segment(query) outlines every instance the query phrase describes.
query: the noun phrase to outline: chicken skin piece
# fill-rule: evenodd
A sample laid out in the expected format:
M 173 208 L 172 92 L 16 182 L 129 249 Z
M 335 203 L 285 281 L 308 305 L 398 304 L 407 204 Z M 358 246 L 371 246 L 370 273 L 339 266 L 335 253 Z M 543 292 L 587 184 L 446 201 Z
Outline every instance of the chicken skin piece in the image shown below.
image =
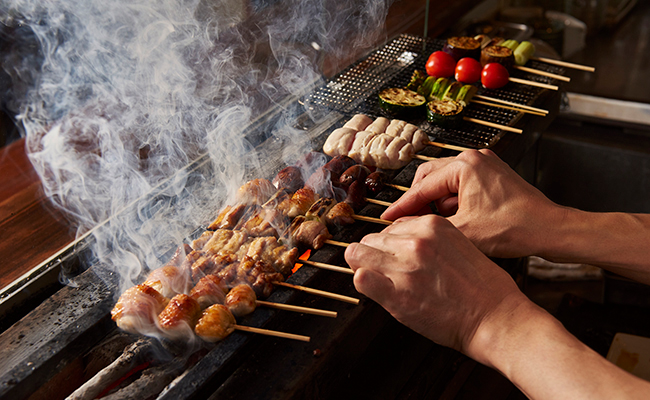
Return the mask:
M 233 206 L 228 205 L 222 210 L 218 216 L 208 227 L 209 230 L 224 229 L 232 229 L 237 223 L 247 209 L 247 205 L 242 203 Z
M 209 342 L 217 342 L 222 340 L 232 333 L 235 329 L 236 322 L 235 318 L 226 305 L 219 304 L 215 304 L 204 310 L 194 329 L 195 333 L 203 340 Z
M 167 305 L 168 299 L 151 287 L 143 284 L 140 284 L 127 289 L 120 297 L 111 312 L 112 319 L 120 329 L 130 333 L 139 333 L 144 334 L 157 331 L 155 324 L 158 315 Z
M 176 267 L 172 265 L 166 265 L 150 272 L 147 278 L 143 283 L 153 288 L 165 297 L 170 298 L 176 294 L 186 292 L 190 286 L 190 280 L 189 269 L 181 267 Z
M 239 204 L 252 205 L 260 205 L 266 202 L 277 190 L 270 181 L 263 179 L 254 179 L 245 183 L 238 189 L 237 196 L 237 201 Z
M 332 236 L 327 229 L 326 225 L 319 221 L 315 220 L 307 220 L 304 216 L 299 216 L 294 219 L 289 229 L 290 236 L 292 241 L 295 245 L 316 250 L 322 247 L 325 243 L 325 241 L 331 239 Z
M 229 293 L 226 296 L 225 304 L 234 316 L 238 317 L 252 313 L 256 307 L 256 300 L 257 300 L 255 291 L 247 284 L 240 284 L 231 289 Z

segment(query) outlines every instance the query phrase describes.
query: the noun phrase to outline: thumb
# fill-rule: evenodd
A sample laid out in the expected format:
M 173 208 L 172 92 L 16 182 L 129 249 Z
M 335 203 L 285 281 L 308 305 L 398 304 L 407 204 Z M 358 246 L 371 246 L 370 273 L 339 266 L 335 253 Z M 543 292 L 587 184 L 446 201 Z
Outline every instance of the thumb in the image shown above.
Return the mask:
M 366 268 L 361 268 L 355 271 L 353 281 L 355 286 L 358 291 L 382 305 L 389 299 L 392 297 L 395 290 L 394 283 L 386 276 L 376 271 Z

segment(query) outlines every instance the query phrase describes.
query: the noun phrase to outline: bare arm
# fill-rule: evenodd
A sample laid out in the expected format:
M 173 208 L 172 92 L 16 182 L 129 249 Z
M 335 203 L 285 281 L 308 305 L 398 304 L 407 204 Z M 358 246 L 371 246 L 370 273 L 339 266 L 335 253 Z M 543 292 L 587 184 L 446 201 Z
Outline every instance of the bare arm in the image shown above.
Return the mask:
M 359 243 L 353 243 L 346 249 L 345 256 L 348 263 L 355 271 L 354 282 L 357 289 L 379 303 L 401 322 L 438 343 L 458 350 L 479 361 L 500 371 L 532 399 L 627 399 L 646 398 L 650 390 L 650 384 L 629 374 L 613 365 L 577 340 L 555 319 L 524 296 L 507 273 L 492 262 L 449 222 L 441 217 L 430 215 L 403 219 L 386 228 L 382 233 L 368 235 Z
M 557 205 L 521 178 L 492 152 L 483 150 L 463 153 L 457 157 L 438 160 L 424 164 L 418 170 L 412 188 L 383 213 L 382 217 L 391 220 L 404 216 L 420 213 L 431 201 L 435 201 L 440 211 L 480 249 L 490 256 L 503 257 L 515 257 L 538 255 L 552 261 L 563 262 L 579 262 L 597 265 L 650 285 L 650 215 L 617 213 L 591 213 Z

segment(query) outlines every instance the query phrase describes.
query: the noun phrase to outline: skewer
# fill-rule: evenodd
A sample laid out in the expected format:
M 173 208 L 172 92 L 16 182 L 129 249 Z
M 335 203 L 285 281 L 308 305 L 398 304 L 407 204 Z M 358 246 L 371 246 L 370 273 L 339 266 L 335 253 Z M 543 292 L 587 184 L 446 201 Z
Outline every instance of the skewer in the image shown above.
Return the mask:
M 380 200 L 369 198 L 365 198 L 364 200 L 368 203 L 384 206 L 389 207 L 392 203 Z
M 337 318 L 337 312 L 306 307 L 292 305 L 280 303 L 276 303 L 259 300 L 255 301 L 258 306 L 263 306 L 282 310 L 298 312 L 316 315 Z M 351 269 L 348 270 L 352 271 Z
M 348 243 L 331 240 L 327 239 L 329 240 L 325 240 L 325 243 L 328 244 L 341 247 L 348 247 L 349 244 Z
M 542 57 L 532 57 L 529 59 L 533 60 L 543 62 L 550 64 L 576 69 L 590 72 L 594 72 L 595 68 L 594 67 L 577 64 L 567 62 L 559 60 Z
M 554 90 L 559 90 L 558 86 L 533 81 L 517 78 L 511 77 L 510 76 L 509 81 L 516 83 L 522 84 L 539 87 Z
M 547 114 L 550 112 L 548 111 L 543 109 L 530 106 L 512 102 L 491 97 L 487 96 L 479 95 L 475 95 L 474 98 L 477 99 L 492 101 L 499 103 L 510 105 L 516 107 L 524 108 L 530 110 L 542 113 Z
M 301 263 L 317 267 L 323 269 L 354 275 L 354 271 L 352 269 L 323 263 L 309 260 L 300 260 L 300 264 Z
M 329 292 L 311 288 L 291 284 L 284 282 L 275 282 L 276 285 L 298 290 L 317 295 L 353 304 L 359 304 L 360 300 L 355 298 L 337 294 Z
M 563 81 L 568 82 L 570 82 L 571 78 L 561 75 L 555 74 L 548 72 L 531 68 L 517 65 L 516 65 L 512 68 L 526 72 L 539 75 L 544 76 Z
M 523 130 L 516 128 L 511 127 L 486 121 L 468 117 L 463 117 L 463 120 L 470 122 L 476 123 L 482 125 L 499 129 L 507 131 L 516 133 L 521 134 L 523 133 Z
M 403 191 L 408 191 L 409 189 L 408 187 L 392 184 L 385 184 L 385 186 L 391 187 L 398 190 Z
M 428 142 L 425 142 L 425 145 L 435 146 L 436 147 L 460 151 L 470 150 L 470 148 L 469 148 L 442 143 L 430 141 L 426 141 Z
M 480 104 L 488 106 L 495 107 L 512 110 L 524 113 L 541 116 L 546 116 L 547 114 L 548 113 L 544 113 L 526 109 L 504 105 L 497 104 L 495 103 L 491 103 L 478 100 L 472 100 L 471 102 L 473 103 Z
M 386 225 L 390 225 L 394 222 L 377 218 L 359 215 L 354 214 L 356 215 L 351 216 L 355 219 L 363 221 L 376 223 Z
M 239 325 L 234 325 L 234 329 L 249 332 L 278 337 L 308 342 L 310 341 L 310 337 L 306 336 L 288 333 L 277 331 L 265 329 Z
M 430 161 L 438 159 L 436 157 L 432 157 L 415 154 L 413 157 L 413 158 L 426 161 Z

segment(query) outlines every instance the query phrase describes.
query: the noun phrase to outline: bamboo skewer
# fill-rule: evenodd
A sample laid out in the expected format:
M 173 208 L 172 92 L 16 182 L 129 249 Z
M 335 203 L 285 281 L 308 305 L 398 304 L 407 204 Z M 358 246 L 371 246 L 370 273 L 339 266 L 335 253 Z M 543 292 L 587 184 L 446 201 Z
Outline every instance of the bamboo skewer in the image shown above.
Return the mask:
M 369 203 L 384 206 L 390 206 L 392 203 L 380 200 L 369 198 L 365 198 L 365 201 Z
M 234 325 L 234 329 L 242 331 L 256 333 L 271 336 L 284 338 L 306 342 L 310 342 L 310 337 L 306 336 L 288 333 L 277 331 L 265 329 L 246 326 L 238 325 Z
M 463 120 L 470 122 L 476 123 L 482 125 L 499 129 L 515 133 L 522 134 L 523 130 L 516 128 L 511 127 L 486 121 L 468 117 L 463 117 Z
M 352 269 L 333 265 L 323 263 L 309 260 L 301 260 L 297 263 L 301 263 L 309 265 L 323 269 L 354 275 L 354 271 Z
M 480 104 L 488 106 L 497 107 L 507 109 L 539 116 L 544 116 L 548 115 L 544 113 L 531 110 L 515 107 L 486 102 L 478 100 L 472 100 L 471 102 L 473 103 Z
M 436 157 L 432 157 L 415 154 L 413 157 L 413 158 L 425 161 L 430 161 L 438 159 Z
M 533 60 L 564 67 L 581 70 L 591 72 L 595 71 L 594 67 L 571 63 L 559 60 L 542 57 L 532 57 L 529 59 Z
M 409 188 L 404 186 L 392 184 L 385 184 L 385 186 L 391 187 L 398 190 L 404 191 L 408 191 L 409 189 Z
M 552 85 L 538 82 L 511 77 L 510 76 L 509 81 L 516 83 L 522 84 L 539 87 L 554 90 L 559 90 L 559 87 L 555 85 Z
M 324 243 L 336 246 L 343 247 L 348 247 L 349 244 L 348 243 L 331 240 L 328 239 L 327 241 L 326 239 Z
M 527 67 L 517 65 L 512 68 L 526 72 L 539 75 L 544 76 L 563 81 L 568 82 L 570 82 L 571 78 L 561 75 L 555 74 L 548 72 L 535 69 Z
M 355 298 L 316 289 L 291 284 L 284 282 L 276 282 L 273 284 L 280 286 L 302 291 L 324 297 L 341 301 L 353 304 L 359 304 L 360 300 Z
M 376 223 L 386 225 L 390 225 L 394 222 L 377 218 L 359 215 L 354 215 L 352 216 L 354 219 L 363 221 L 368 222 Z
M 258 300 L 256 302 L 258 306 L 264 306 L 269 308 L 273 308 L 287 311 L 291 311 L 304 313 L 335 318 L 337 317 L 337 312 L 306 307 L 292 305 L 280 303 L 276 303 Z
M 474 99 L 479 99 L 491 101 L 504 104 L 509 105 L 516 107 L 524 108 L 530 110 L 542 113 L 547 114 L 550 112 L 548 111 L 543 109 L 530 106 L 512 102 L 491 97 L 487 96 L 480 95 L 476 95 L 475 94 Z

